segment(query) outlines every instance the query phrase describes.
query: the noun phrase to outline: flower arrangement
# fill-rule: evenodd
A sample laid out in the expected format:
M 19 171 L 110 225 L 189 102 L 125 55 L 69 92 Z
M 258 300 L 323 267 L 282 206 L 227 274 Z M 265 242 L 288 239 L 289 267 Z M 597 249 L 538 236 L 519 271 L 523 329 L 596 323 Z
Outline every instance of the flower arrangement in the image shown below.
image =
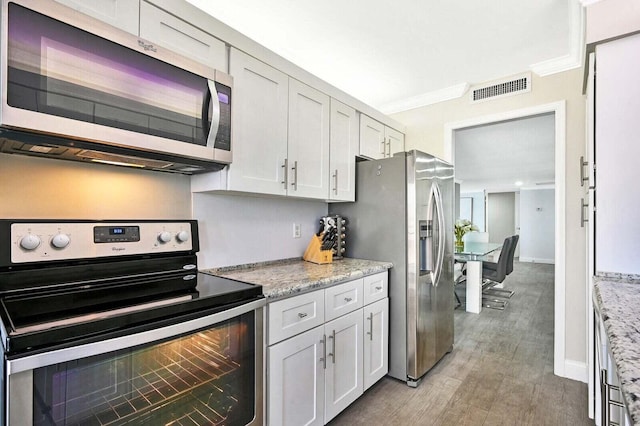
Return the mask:
M 454 227 L 454 231 L 456 242 L 456 246 L 462 246 L 463 244 L 462 237 L 467 233 L 473 231 L 477 231 L 480 229 L 470 221 L 466 219 L 460 219 L 456 221 Z

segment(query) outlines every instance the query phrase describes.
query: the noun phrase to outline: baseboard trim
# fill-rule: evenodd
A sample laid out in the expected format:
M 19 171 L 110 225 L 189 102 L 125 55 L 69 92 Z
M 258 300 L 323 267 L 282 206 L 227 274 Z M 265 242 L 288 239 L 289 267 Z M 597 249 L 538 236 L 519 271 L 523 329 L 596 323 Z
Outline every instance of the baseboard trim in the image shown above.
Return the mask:
M 536 263 L 551 264 L 555 264 L 555 260 L 553 259 L 547 259 L 528 257 L 519 257 L 519 261 L 522 262 Z
M 564 373 L 560 376 L 585 383 L 589 382 L 588 381 L 588 368 L 587 363 L 570 360 L 565 359 L 564 364 Z

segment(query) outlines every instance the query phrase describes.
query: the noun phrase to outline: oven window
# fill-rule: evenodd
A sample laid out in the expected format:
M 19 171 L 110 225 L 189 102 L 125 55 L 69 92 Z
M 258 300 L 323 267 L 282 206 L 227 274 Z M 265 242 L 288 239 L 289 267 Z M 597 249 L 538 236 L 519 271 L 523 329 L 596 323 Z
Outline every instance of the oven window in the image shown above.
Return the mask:
M 245 425 L 253 419 L 255 412 L 255 314 L 251 312 L 198 332 L 170 340 L 108 353 L 36 369 L 33 373 L 34 397 L 33 416 L 35 425 L 119 425 L 123 424 L 176 425 Z

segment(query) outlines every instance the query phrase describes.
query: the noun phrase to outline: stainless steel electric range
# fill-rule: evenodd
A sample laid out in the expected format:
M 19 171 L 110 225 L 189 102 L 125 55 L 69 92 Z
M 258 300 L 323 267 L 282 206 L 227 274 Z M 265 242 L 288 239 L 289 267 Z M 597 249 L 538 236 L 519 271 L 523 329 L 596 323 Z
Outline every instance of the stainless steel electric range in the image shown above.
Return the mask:
M 196 253 L 199 249 L 197 221 L 170 221 L 0 220 L 0 300 L 1 334 L 4 357 L 2 365 L 2 420 L 4 424 L 21 425 L 220 424 L 230 425 L 263 424 L 263 298 L 261 287 L 198 272 Z

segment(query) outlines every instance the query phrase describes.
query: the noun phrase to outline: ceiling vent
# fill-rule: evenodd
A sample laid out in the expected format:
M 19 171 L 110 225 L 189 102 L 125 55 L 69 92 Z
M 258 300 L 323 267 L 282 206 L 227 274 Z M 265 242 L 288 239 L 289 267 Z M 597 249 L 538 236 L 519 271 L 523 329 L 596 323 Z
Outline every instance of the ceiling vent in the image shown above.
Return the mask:
M 496 99 L 523 93 L 531 92 L 531 73 L 527 73 L 522 75 L 480 86 L 474 87 L 471 91 L 471 102 L 473 103 Z

